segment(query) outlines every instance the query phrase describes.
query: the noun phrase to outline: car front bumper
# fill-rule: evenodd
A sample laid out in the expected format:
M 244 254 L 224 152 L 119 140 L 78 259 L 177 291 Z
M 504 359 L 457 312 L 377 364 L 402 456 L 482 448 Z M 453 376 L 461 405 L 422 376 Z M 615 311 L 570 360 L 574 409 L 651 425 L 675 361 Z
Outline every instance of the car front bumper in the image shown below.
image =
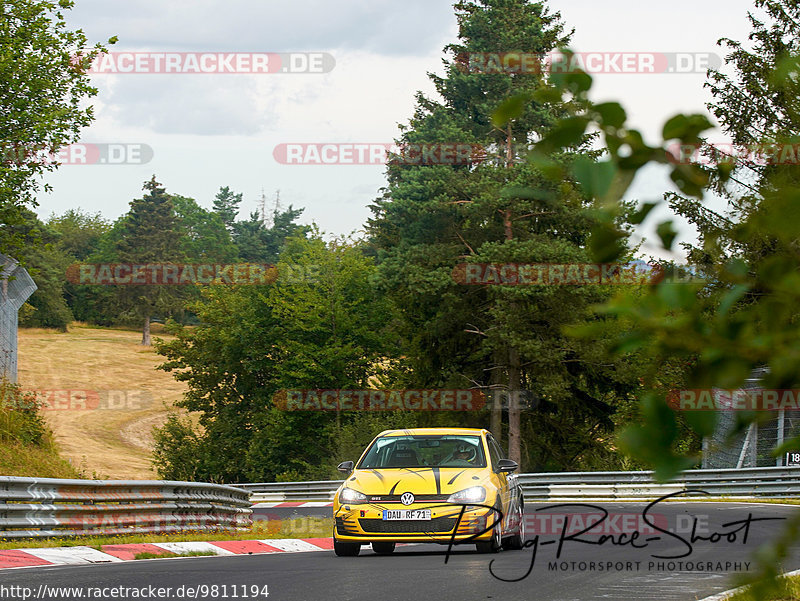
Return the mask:
M 402 542 L 426 542 L 437 543 L 485 541 L 491 538 L 491 527 L 500 517 L 497 512 L 487 507 L 468 506 L 462 515 L 462 506 L 457 504 L 415 504 L 408 506 L 391 504 L 379 505 L 346 505 L 338 507 L 334 513 L 336 539 L 343 542 L 363 542 L 379 541 Z M 431 509 L 431 520 L 382 520 L 383 510 L 401 510 L 416 509 Z

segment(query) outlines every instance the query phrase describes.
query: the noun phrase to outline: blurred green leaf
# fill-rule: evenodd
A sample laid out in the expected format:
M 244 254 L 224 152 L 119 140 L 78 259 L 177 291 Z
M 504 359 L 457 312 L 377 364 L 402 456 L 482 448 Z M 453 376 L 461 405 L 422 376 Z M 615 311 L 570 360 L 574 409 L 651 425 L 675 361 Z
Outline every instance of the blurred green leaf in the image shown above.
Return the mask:
M 581 95 L 590 90 L 592 86 L 592 77 L 583 71 L 577 70 L 576 71 L 566 72 L 554 71 L 550 76 L 550 82 L 556 87 L 570 92 L 577 95 Z
M 501 128 L 505 127 L 509 122 L 521 116 L 524 112 L 525 108 L 531 100 L 531 94 L 516 94 L 504 100 L 500 105 L 493 113 L 491 117 L 492 124 L 496 127 Z
M 678 232 L 674 228 L 672 220 L 668 220 L 661 223 L 657 226 L 656 231 L 657 234 L 661 240 L 662 244 L 665 249 L 670 250 Z
M 630 216 L 628 220 L 631 224 L 637 225 L 642 223 L 646 218 L 652 210 L 659 203 L 647 202 L 642 205 L 643 206 Z
M 618 102 L 607 102 L 593 105 L 592 110 L 597 113 L 599 120 L 603 125 L 615 128 L 621 128 L 624 124 L 627 118 L 624 108 Z
M 691 115 L 677 115 L 668 120 L 663 127 L 662 134 L 664 140 L 679 139 L 686 143 L 691 142 L 699 141 L 699 134 L 714 127 L 705 115 L 697 114 Z
M 578 145 L 582 142 L 588 123 L 588 119 L 584 117 L 571 117 L 559 121 L 556 125 L 536 146 L 546 152 L 553 152 L 568 147 L 573 147 Z
M 602 263 L 606 263 L 615 261 L 626 252 L 625 235 L 616 228 L 613 223 L 602 223 L 595 227 L 592 231 L 590 235 L 588 244 L 591 255 L 594 261 Z
M 714 432 L 717 421 L 717 412 L 704 410 L 702 411 L 687 411 L 683 414 L 687 422 L 698 435 L 702 437 L 711 436 Z
M 616 173 L 616 165 L 611 161 L 596 162 L 584 156 L 580 156 L 573 164 L 573 170 L 575 177 L 587 194 L 592 197 L 597 198 L 601 198 L 605 196 L 610 188 Z
M 563 91 L 553 86 L 545 86 L 534 91 L 532 95 L 532 100 L 538 103 L 547 104 L 554 104 L 562 102 L 563 96 Z

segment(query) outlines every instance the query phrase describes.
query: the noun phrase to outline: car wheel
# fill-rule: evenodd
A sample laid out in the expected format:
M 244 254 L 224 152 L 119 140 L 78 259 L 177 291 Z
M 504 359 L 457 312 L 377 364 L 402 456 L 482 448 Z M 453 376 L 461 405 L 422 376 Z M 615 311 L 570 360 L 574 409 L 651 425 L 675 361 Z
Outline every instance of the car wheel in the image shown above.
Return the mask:
M 492 538 L 487 541 L 480 541 L 476 542 L 476 548 L 479 553 L 496 553 L 502 548 L 502 521 L 495 525 L 492 531 Z M 495 514 L 495 519 L 499 514 Z
M 383 555 L 387 555 L 392 554 L 395 550 L 396 543 L 392 542 L 372 542 L 371 545 L 373 550 L 376 554 Z
M 520 502 L 517 513 L 518 525 L 516 533 L 512 536 L 504 540 L 503 548 L 509 550 L 519 550 L 523 549 L 525 541 L 524 518 L 524 508 Z
M 338 541 L 334 533 L 333 539 L 334 543 L 334 551 L 336 556 L 359 556 L 361 546 L 360 543 L 342 542 Z

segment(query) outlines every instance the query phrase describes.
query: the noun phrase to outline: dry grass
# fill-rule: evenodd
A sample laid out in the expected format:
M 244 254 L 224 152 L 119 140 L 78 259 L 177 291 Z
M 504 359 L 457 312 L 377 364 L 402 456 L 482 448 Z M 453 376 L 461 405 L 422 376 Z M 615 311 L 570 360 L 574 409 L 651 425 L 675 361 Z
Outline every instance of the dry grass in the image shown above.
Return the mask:
M 18 380 L 22 388 L 29 390 L 97 391 L 101 399 L 112 399 L 111 406 L 94 409 L 72 408 L 42 411 L 47 423 L 54 433 L 56 443 L 62 456 L 66 458 L 86 477 L 122 479 L 154 479 L 156 475 L 151 464 L 151 429 L 165 420 L 167 410 L 186 390 L 185 384 L 176 382 L 169 373 L 154 369 L 165 360 L 151 348 L 140 346 L 141 334 L 137 331 L 89 327 L 81 324 L 73 324 L 67 333 L 41 329 L 19 329 L 19 369 Z M 165 337 L 154 323 L 153 334 Z M 65 406 L 75 407 L 74 403 L 64 402 Z
M 245 540 L 290 538 L 326 538 L 331 536 L 333 525 L 333 518 L 312 517 L 302 517 L 293 519 L 286 519 L 278 521 L 256 521 L 250 529 L 239 531 L 198 532 L 187 532 L 179 534 L 133 534 L 129 535 L 40 539 L 0 539 L 0 550 L 51 547 L 66 547 L 82 545 L 98 548 L 103 545 L 112 544 L 202 541 Z

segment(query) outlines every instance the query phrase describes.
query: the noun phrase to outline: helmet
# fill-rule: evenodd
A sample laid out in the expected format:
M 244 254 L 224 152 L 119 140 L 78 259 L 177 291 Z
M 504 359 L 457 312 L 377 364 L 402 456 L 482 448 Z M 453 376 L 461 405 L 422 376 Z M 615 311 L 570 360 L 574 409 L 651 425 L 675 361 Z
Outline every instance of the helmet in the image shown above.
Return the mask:
M 471 462 L 476 458 L 477 454 L 477 449 L 474 445 L 467 443 L 462 442 L 458 444 L 454 455 L 466 454 L 466 457 L 458 458 Z

